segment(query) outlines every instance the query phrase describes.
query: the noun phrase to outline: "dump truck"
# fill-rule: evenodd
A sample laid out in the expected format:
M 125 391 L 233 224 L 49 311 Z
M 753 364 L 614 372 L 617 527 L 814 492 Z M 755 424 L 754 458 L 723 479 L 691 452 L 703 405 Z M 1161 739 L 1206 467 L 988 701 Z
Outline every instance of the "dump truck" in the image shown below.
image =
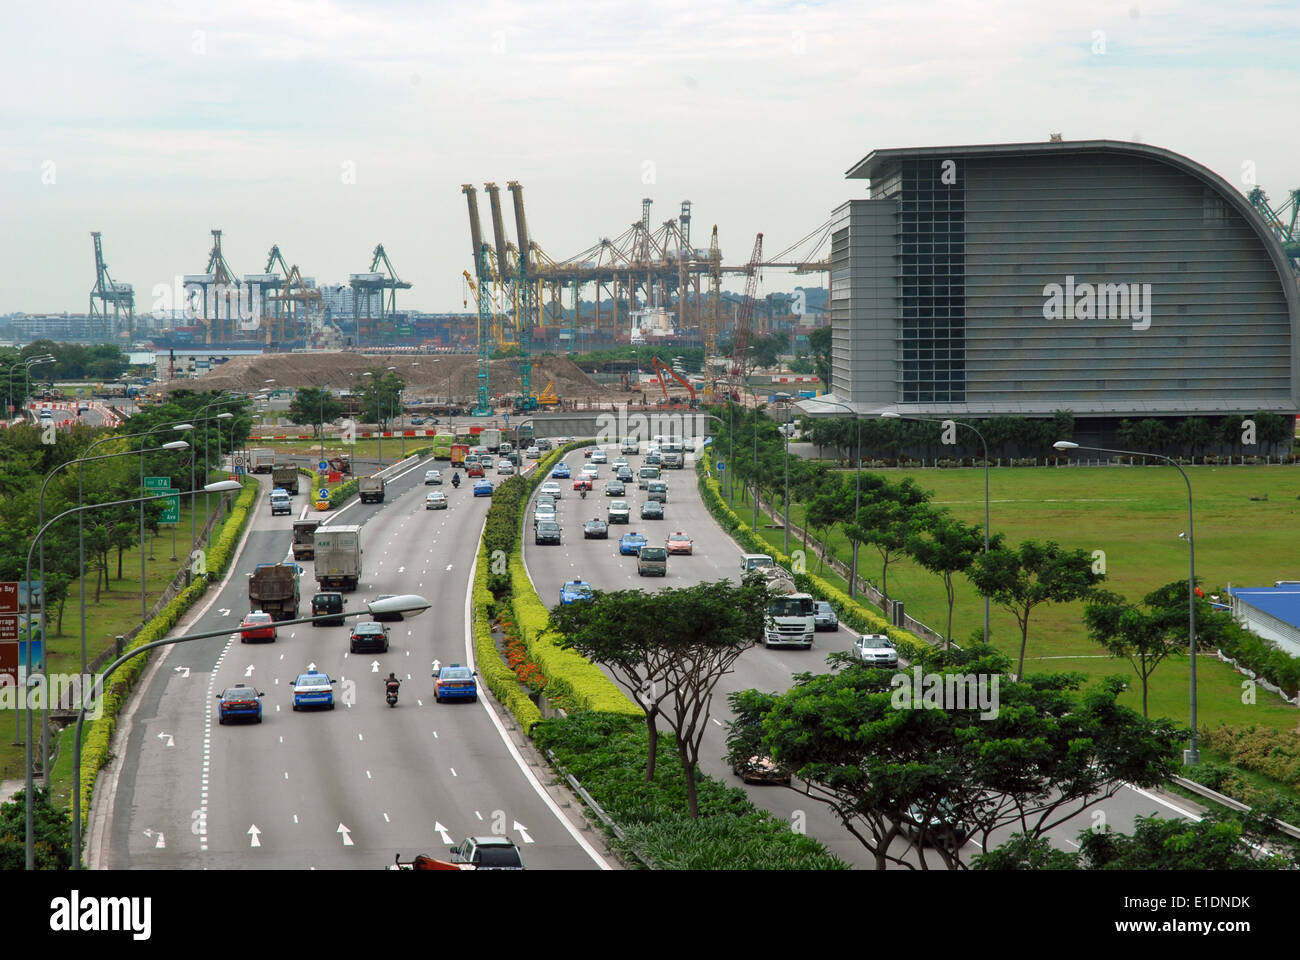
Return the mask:
M 359 482 L 359 496 L 362 503 L 374 502 L 383 503 L 385 498 L 385 480 L 378 476 L 362 477 Z
M 293 525 L 293 555 L 295 560 L 312 560 L 314 556 L 314 532 L 321 525 L 322 521 L 318 519 L 296 520 Z
M 314 558 L 316 579 L 322 590 L 341 590 L 354 591 L 357 587 L 362 565 L 362 549 L 360 543 L 360 526 L 352 525 L 326 526 L 321 525 L 314 533 Z
M 261 610 L 272 615 L 275 620 L 297 619 L 299 604 L 299 575 L 302 569 L 293 563 L 261 563 L 256 565 L 254 572 L 249 574 L 248 587 L 250 611 Z
M 254 474 L 265 473 L 272 473 L 274 466 L 274 451 L 269 448 L 252 448 L 249 453 L 249 472 Z
M 282 461 L 275 464 L 272 471 L 272 481 L 273 487 L 284 489 L 295 496 L 299 493 L 299 475 L 297 467 L 290 461 Z

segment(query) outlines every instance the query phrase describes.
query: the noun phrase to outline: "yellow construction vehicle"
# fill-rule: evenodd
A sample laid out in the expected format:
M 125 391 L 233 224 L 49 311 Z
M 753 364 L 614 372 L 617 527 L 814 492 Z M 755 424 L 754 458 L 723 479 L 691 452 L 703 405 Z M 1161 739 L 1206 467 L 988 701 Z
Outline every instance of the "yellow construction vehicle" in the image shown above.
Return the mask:
M 537 398 L 538 404 L 543 406 L 550 405 L 559 405 L 559 398 L 554 389 L 554 380 L 548 382 L 545 388 Z

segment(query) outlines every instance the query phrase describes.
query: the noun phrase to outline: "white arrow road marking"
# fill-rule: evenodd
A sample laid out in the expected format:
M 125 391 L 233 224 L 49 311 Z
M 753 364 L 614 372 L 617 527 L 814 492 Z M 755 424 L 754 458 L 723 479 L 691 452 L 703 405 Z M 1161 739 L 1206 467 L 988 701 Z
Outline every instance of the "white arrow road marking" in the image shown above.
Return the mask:
M 448 571 L 452 570 L 453 566 L 452 564 L 448 564 L 446 568 L 447 572 Z
M 218 610 L 218 614 L 224 617 L 230 615 L 231 610 L 227 608 L 222 608 Z
M 358 740 L 361 741 L 363 740 L 363 735 L 360 733 L 358 733 Z
M 457 777 L 458 776 L 456 772 L 453 767 L 449 768 L 453 777 Z
M 189 678 L 190 668 L 186 666 L 178 666 L 174 668 L 174 672 L 178 672 L 182 673 L 182 678 Z
M 254 823 L 247 832 L 251 839 L 250 842 L 250 847 L 260 847 L 260 843 L 259 836 L 260 832 Z
M 313 662 L 308 664 L 308 670 L 311 671 L 315 671 L 316 669 L 316 664 Z
M 431 731 L 432 734 L 435 739 L 439 737 L 436 731 Z
M 354 845 L 349 833 L 350 833 L 349 829 L 344 825 L 340 823 L 336 832 L 343 835 L 343 846 L 350 846 Z
M 404 573 L 405 569 L 405 567 L 403 566 L 399 566 L 398 574 L 403 573 Z
M 251 677 L 254 671 L 254 666 L 250 664 L 246 668 L 244 674 L 245 677 Z
M 170 747 L 174 746 L 174 740 L 173 736 L 164 732 L 160 732 L 157 736 L 158 739 L 166 741 L 166 746 Z
M 373 779 L 371 772 L 368 769 L 364 772 L 366 773 L 367 779 Z
M 295 813 L 293 816 L 293 820 L 295 824 L 299 823 L 298 817 Z
M 383 814 L 386 823 L 392 822 L 391 821 L 387 813 Z
M 439 822 L 435 822 L 434 830 L 440 834 L 441 838 L 445 845 L 450 846 L 454 843 L 446 828 Z
M 534 842 L 527 832 L 526 827 L 515 820 L 511 829 L 518 831 L 525 844 L 529 844 Z
M 371 673 L 378 672 L 379 666 L 379 662 L 376 660 L 372 661 L 371 668 Z
M 436 659 L 432 662 L 432 669 L 435 674 L 437 673 L 440 667 L 440 660 Z
M 711 718 L 713 722 L 719 726 L 723 726 L 717 718 Z
M 422 706 L 422 700 L 418 699 L 417 700 L 417 706 L 423 707 Z
M 474 811 L 477 818 L 481 821 L 484 819 L 480 812 L 476 810 L 477 811 Z

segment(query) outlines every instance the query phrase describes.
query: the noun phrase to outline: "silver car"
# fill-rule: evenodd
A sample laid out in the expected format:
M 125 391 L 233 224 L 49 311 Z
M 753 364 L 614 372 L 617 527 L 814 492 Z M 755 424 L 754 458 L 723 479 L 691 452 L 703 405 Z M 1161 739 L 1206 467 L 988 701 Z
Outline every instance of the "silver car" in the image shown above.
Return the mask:
M 838 618 L 830 603 L 826 601 L 814 601 L 814 617 L 815 629 L 819 631 L 831 631 L 838 630 L 839 623 Z
M 854 642 L 853 653 L 866 665 L 875 667 L 896 668 L 899 662 L 897 650 L 889 637 L 883 634 L 867 634 L 857 638 Z

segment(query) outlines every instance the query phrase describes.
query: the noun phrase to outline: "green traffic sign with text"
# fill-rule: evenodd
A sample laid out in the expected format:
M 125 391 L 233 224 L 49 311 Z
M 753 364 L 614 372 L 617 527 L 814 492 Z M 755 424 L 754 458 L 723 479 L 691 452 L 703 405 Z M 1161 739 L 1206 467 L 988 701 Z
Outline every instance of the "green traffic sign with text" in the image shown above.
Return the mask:
M 168 488 L 152 491 L 156 494 L 168 495 L 168 500 L 159 519 L 159 524 L 179 524 L 179 491 Z
M 144 478 L 144 489 L 147 491 L 164 491 L 171 488 L 172 482 L 170 477 L 149 476 Z

